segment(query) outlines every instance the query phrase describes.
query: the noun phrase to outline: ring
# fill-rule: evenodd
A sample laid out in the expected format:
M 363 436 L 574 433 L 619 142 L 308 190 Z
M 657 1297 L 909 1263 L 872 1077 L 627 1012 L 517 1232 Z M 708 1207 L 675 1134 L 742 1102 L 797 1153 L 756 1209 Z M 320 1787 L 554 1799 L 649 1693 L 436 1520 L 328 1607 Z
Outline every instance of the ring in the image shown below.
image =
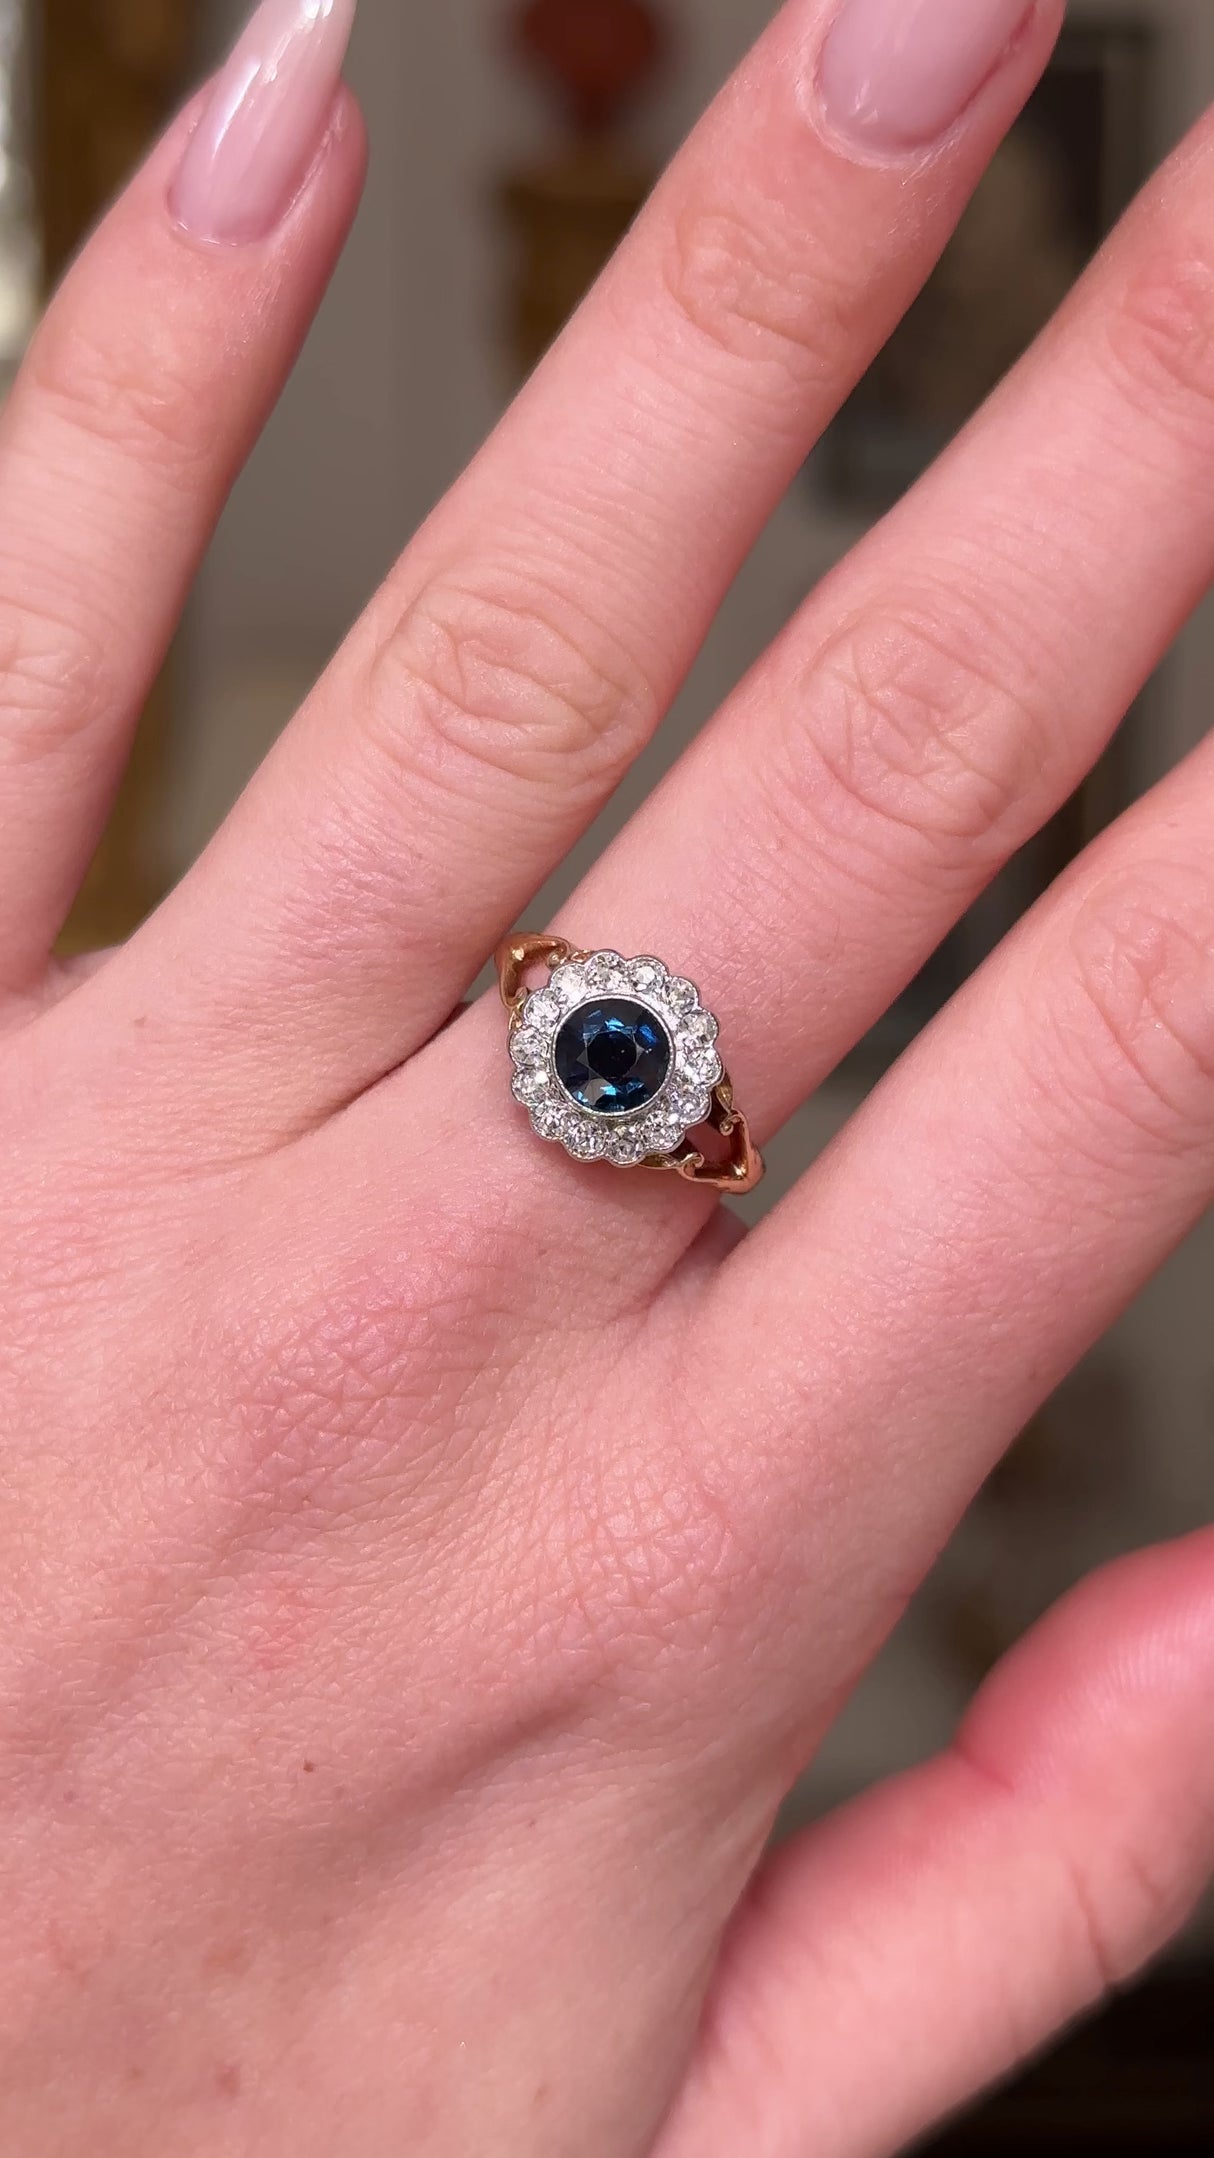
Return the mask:
M 509 1042 L 515 1099 L 527 1110 L 537 1137 L 561 1145 L 575 1160 L 673 1172 L 693 1183 L 737 1195 L 754 1190 L 765 1169 L 718 1052 L 718 1022 L 705 1008 L 695 986 L 652 957 L 626 960 L 613 951 L 582 952 L 560 939 L 523 934 L 502 944 L 496 962 L 503 1001 L 510 1016 Z M 692 1135 L 709 1128 L 727 1145 L 723 1160 L 706 1153 Z M 547 984 L 528 991 L 524 976 L 543 964 L 550 970 Z

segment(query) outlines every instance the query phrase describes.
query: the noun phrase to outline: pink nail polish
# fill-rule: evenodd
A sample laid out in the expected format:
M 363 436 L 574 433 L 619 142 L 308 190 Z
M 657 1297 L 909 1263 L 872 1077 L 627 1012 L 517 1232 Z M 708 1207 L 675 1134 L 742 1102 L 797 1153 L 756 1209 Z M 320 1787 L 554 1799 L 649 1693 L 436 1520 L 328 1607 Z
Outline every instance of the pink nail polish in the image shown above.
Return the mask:
M 822 51 L 818 89 L 826 116 L 839 132 L 874 150 L 892 152 L 926 148 L 947 133 L 998 66 L 1032 12 L 1032 0 L 846 0 Z
M 188 145 L 170 195 L 171 212 L 186 232 L 205 241 L 236 244 L 264 239 L 276 229 L 301 188 L 328 126 L 352 29 L 356 0 L 263 0 L 214 84 L 200 121 Z

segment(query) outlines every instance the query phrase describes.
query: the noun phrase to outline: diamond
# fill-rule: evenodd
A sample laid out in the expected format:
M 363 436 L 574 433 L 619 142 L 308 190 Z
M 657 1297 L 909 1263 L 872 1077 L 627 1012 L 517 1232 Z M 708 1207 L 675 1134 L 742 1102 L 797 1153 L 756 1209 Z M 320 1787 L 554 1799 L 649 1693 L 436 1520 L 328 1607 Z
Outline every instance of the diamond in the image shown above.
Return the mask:
M 695 1009 L 699 1002 L 698 992 L 692 982 L 675 976 L 666 983 L 663 992 L 665 1001 L 673 1012 L 680 1014 L 689 1013 Z
M 643 994 L 659 990 L 666 980 L 666 970 L 659 960 L 644 957 L 633 961 L 626 970 L 632 987 Z
M 720 1057 L 715 1047 L 710 1043 L 691 1044 L 681 1052 L 681 1071 L 685 1076 L 710 1088 L 718 1084 L 723 1076 L 723 1069 Z
M 604 1152 L 607 1134 L 605 1130 L 596 1128 L 588 1119 L 575 1119 L 564 1136 L 564 1143 L 568 1151 L 578 1159 L 589 1160 L 601 1158 Z
M 541 1068 L 531 1068 L 519 1072 L 515 1076 L 512 1089 L 516 1099 L 525 1104 L 530 1104 L 541 1099 L 548 1092 L 549 1082 L 547 1071 Z
M 556 1025 L 562 1014 L 562 1008 L 558 1000 L 550 989 L 533 992 L 529 995 L 523 1008 L 523 1017 L 528 1028 L 549 1030 Z
M 623 958 L 617 953 L 610 951 L 594 953 L 584 965 L 584 978 L 586 987 L 593 992 L 599 992 L 625 985 L 627 978 L 627 970 Z
M 712 1097 L 709 1088 L 688 1080 L 683 1080 L 672 1089 L 669 1099 L 671 1110 L 682 1119 L 687 1129 L 692 1129 L 708 1120 L 712 1110 Z
M 570 962 L 558 968 L 551 977 L 550 990 L 562 1008 L 567 1010 L 584 995 L 586 988 L 585 970 L 580 964 Z
M 516 1032 L 511 1042 L 511 1052 L 514 1062 L 521 1068 L 542 1065 L 548 1060 L 549 1044 L 545 1035 L 535 1028 L 523 1027 Z
M 647 1154 L 665 1154 L 678 1145 L 685 1135 L 685 1128 L 681 1120 L 672 1110 L 661 1110 L 646 1119 L 641 1130 Z
M 642 1127 L 634 1125 L 606 1130 L 604 1150 L 607 1159 L 620 1167 L 637 1166 L 644 1160 L 649 1150 Z

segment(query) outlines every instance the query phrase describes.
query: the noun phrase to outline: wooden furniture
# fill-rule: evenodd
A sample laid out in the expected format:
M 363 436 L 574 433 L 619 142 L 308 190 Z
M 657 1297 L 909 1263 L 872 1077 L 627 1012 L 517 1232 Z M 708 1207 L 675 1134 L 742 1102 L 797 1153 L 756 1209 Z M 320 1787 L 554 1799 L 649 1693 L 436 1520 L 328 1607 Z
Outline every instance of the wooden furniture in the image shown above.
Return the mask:
M 560 331 L 628 229 L 653 185 L 654 172 L 621 141 L 617 127 L 625 108 L 653 76 L 667 49 L 661 21 L 645 0 L 524 0 L 510 18 L 517 53 L 554 91 L 563 124 L 550 153 L 503 180 L 500 198 L 516 237 L 519 262 L 512 297 L 511 343 L 517 374 L 526 376 Z
M 143 156 L 181 91 L 194 27 L 195 0 L 35 0 L 32 146 L 47 289 L 56 282 L 85 235 Z M 164 801 L 172 670 L 170 663 L 149 701 L 117 804 L 64 939 L 64 948 L 81 951 L 126 938 L 160 897 L 167 877 L 163 860 Z

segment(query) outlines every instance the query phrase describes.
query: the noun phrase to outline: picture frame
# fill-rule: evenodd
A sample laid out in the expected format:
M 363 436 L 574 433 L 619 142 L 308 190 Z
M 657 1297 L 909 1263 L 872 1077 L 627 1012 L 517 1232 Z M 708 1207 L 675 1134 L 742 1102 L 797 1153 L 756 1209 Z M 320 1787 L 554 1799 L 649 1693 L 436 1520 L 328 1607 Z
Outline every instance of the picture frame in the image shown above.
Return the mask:
M 810 465 L 810 480 L 826 507 L 850 516 L 875 518 L 894 505 L 973 415 L 1040 332 L 1143 182 L 1150 167 L 1152 90 L 1159 32 L 1156 24 L 1122 19 L 1081 21 L 1064 28 L 1049 70 L 994 158 L 936 271 L 830 429 Z
M 985 176 L 937 271 L 830 429 L 806 471 L 820 507 L 850 521 L 873 522 L 891 508 L 963 428 L 1047 323 L 1149 174 L 1152 162 L 1154 90 L 1160 33 L 1158 21 L 1121 16 L 1084 18 L 1065 27 L 1049 69 Z M 1133 792 L 1131 740 L 1150 703 L 1149 689 L 1083 787 L 995 880 L 855 1054 L 853 1061 L 874 1078 L 903 1051 L 1086 845 L 1127 806 Z
M 29 93 L 35 227 L 45 293 L 51 292 L 85 236 L 146 153 L 184 84 L 199 24 L 198 0 L 105 0 L 105 5 L 82 5 L 80 0 L 26 0 L 32 64 Z M 105 948 L 128 937 L 160 899 L 170 880 L 164 839 L 172 717 L 172 660 L 168 661 L 148 699 L 115 805 L 59 946 L 64 955 Z

